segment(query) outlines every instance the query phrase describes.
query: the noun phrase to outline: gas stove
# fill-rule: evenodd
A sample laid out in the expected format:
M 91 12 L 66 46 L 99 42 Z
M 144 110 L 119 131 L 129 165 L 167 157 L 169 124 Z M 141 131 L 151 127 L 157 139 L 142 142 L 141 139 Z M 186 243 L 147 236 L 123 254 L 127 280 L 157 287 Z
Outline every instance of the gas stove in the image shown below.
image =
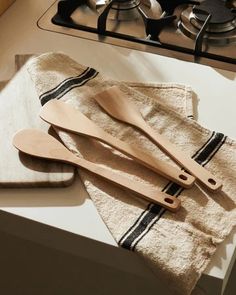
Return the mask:
M 189 61 L 208 65 L 236 72 L 236 0 L 230 0 L 226 1 L 220 0 L 188 1 L 184 0 L 125 0 L 62 0 L 54 3 L 39 20 L 38 24 L 40 28 L 98 41 L 163 55 Z

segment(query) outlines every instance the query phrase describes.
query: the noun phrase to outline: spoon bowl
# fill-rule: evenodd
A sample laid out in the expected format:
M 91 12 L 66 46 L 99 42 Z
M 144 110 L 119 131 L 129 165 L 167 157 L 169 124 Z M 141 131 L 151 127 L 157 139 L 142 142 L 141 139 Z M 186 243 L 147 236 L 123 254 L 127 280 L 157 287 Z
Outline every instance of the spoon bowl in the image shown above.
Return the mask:
M 162 206 L 170 211 L 175 212 L 180 208 L 180 200 L 174 197 L 158 191 L 147 185 L 144 185 L 136 181 L 132 180 L 113 172 L 109 169 L 102 167 L 84 159 L 76 157 L 73 153 L 69 151 L 66 147 L 53 137 L 39 130 L 33 129 L 25 129 L 16 133 L 13 139 L 13 145 L 19 150 L 30 155 L 37 157 L 44 158 L 48 160 L 53 160 L 65 162 L 82 168 L 115 184 L 122 188 L 130 191 L 147 200 Z

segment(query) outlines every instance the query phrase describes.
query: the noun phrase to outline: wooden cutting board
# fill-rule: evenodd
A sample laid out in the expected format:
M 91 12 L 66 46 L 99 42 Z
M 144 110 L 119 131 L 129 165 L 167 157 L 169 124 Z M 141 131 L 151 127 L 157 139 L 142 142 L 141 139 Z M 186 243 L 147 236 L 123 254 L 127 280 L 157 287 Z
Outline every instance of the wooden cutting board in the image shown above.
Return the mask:
M 19 153 L 12 145 L 12 136 L 19 130 L 25 128 L 38 128 L 42 130 L 48 131 L 49 125 L 43 122 L 38 116 L 41 105 L 29 75 L 25 67 L 22 67 L 10 82 L 1 82 L 0 85 L 1 90 L 0 95 L 0 115 L 1 121 L 0 136 L 1 140 L 0 147 L 0 187 L 22 187 L 63 186 L 68 185 L 73 181 L 74 175 L 74 168 L 66 164 L 51 162 L 35 158 Z M 28 55 L 26 56 L 16 56 L 16 69 L 19 69 L 29 57 Z

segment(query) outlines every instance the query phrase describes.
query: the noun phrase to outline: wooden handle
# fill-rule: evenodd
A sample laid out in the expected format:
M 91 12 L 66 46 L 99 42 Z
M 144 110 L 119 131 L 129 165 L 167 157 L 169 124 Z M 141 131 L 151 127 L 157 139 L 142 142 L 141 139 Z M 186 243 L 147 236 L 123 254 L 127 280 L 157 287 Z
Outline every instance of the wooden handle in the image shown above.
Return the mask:
M 148 135 L 152 140 L 155 143 L 168 155 L 194 176 L 209 189 L 213 191 L 219 190 L 222 186 L 222 183 L 217 179 L 208 171 L 204 167 L 200 166 L 197 162 L 180 150 L 166 138 L 162 135 L 154 131 L 144 120 L 140 112 L 136 107 L 136 106 L 117 86 L 113 86 L 95 95 L 94 98 L 103 109 L 114 118 L 132 125 L 138 128 Z
M 69 159 L 68 158 L 68 162 L 72 163 L 89 171 L 121 187 L 122 188 L 127 189 L 133 193 L 137 194 L 143 198 L 149 201 L 157 204 L 162 206 L 170 211 L 175 212 L 179 209 L 181 204 L 180 200 L 173 196 L 167 194 L 163 192 L 160 192 L 148 186 L 127 178 L 111 171 L 103 167 L 101 167 L 95 164 L 80 158 L 73 156 L 73 158 Z
M 150 187 L 137 182 L 137 181 L 130 180 L 111 171 L 98 165 L 81 158 L 77 157 L 62 144 L 57 140 L 53 137 L 39 130 L 35 129 L 26 129 L 18 132 L 14 135 L 13 141 L 13 145 L 19 150 L 30 155 L 51 160 L 61 161 L 81 167 L 116 184 L 137 194 L 148 200 L 156 203 L 174 212 L 178 209 L 180 205 L 180 201 L 171 196 L 161 192 L 159 192 Z
M 131 157 L 138 162 L 147 167 L 153 171 L 174 182 L 186 188 L 191 188 L 196 178 L 189 174 L 184 171 L 174 167 L 165 162 L 154 157 L 142 151 L 134 146 L 132 146 L 106 133 L 106 141 L 103 141 L 118 150 Z
M 189 157 L 185 155 L 185 153 L 181 151 L 178 147 L 170 142 L 170 141 L 160 134 L 154 131 L 150 126 L 146 125 L 145 128 L 143 125 L 138 127 L 149 136 L 162 150 L 178 163 L 190 173 L 196 177 L 199 181 L 212 191 L 216 191 L 220 189 L 222 187 L 222 183 L 214 176 L 207 170 L 196 162 L 196 161 Z
M 91 137 L 96 139 L 111 146 L 116 149 L 157 173 L 174 182 L 177 183 L 183 187 L 188 188 L 192 186 L 195 180 L 195 178 L 184 171 L 183 171 L 168 164 L 163 161 L 157 159 L 151 155 L 144 152 L 138 148 L 125 142 L 118 139 L 106 132 L 85 116 L 78 110 L 62 101 L 56 100 L 51 100 L 41 108 L 40 117 L 47 122 L 55 126 L 74 133 Z

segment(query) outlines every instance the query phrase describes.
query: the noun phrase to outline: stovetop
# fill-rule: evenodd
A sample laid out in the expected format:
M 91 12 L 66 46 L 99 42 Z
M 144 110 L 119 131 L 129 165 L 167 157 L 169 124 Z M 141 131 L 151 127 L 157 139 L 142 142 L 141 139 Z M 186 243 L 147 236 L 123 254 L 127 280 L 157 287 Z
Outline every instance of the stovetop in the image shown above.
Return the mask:
M 130 48 L 154 53 L 177 58 L 188 61 L 200 63 L 236 72 L 236 1 L 210 0 L 195 1 L 177 0 L 168 1 L 163 0 L 64 0 L 55 2 L 38 21 L 38 26 L 44 29 L 89 39 Z

